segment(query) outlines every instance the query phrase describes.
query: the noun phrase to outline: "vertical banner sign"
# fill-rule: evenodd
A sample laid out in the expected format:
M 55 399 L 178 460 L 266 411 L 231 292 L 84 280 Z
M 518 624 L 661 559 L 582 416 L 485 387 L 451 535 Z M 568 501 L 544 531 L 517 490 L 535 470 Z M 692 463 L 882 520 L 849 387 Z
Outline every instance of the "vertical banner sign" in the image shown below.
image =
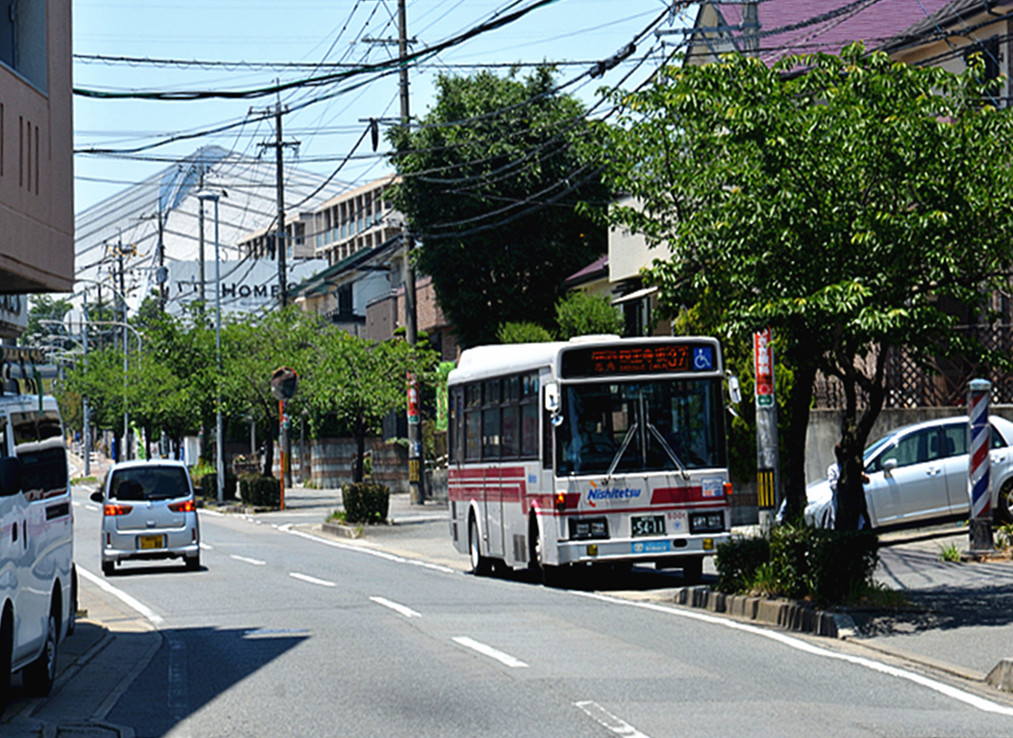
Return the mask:
M 992 550 L 990 461 L 989 452 L 991 437 L 991 427 L 989 421 L 989 406 L 991 391 L 991 383 L 983 379 L 974 379 L 968 383 L 968 437 L 969 461 L 968 490 L 970 506 L 970 548 L 972 553 Z
M 409 425 L 419 425 L 420 421 L 419 394 L 417 376 L 410 370 L 407 374 L 407 421 Z M 420 479 L 420 463 L 421 451 L 419 443 L 409 443 L 408 455 L 409 473 L 409 484 L 418 484 Z
M 760 510 L 771 510 L 779 505 L 779 463 L 777 421 L 774 378 L 774 360 L 771 329 L 767 329 L 754 334 L 754 365 L 756 380 L 755 391 L 757 455 L 757 503 Z
M 455 362 L 440 362 L 437 369 L 436 407 L 437 411 L 435 429 L 440 432 L 446 432 L 448 428 L 448 379 L 450 371 L 455 367 Z
M 768 328 L 763 331 L 754 334 L 754 361 L 756 381 L 756 406 L 761 407 L 774 406 L 774 400 L 773 349 L 771 345 L 771 330 Z

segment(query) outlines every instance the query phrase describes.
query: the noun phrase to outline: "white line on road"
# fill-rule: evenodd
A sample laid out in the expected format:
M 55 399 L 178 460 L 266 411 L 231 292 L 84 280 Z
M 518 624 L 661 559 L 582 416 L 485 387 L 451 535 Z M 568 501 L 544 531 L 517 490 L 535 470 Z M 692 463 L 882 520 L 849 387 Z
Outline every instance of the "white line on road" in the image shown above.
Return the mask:
M 292 529 L 290 524 L 280 525 L 279 530 L 287 533 L 343 550 L 358 552 L 398 563 L 407 564 L 445 573 L 458 574 L 458 570 L 419 559 L 406 558 L 361 545 L 345 544 L 301 531 Z
M 265 561 L 247 557 L 233 554 L 234 555 L 229 555 L 232 559 L 257 566 L 262 566 L 267 565 Z
M 648 738 L 648 736 L 606 710 L 594 701 L 581 701 L 573 704 L 601 725 L 616 735 L 632 738 Z
M 199 547 L 203 550 L 214 550 L 214 546 L 203 542 L 200 542 Z
M 382 597 L 376 596 L 372 596 L 368 599 L 378 604 L 393 610 L 404 616 L 409 618 L 416 617 L 421 617 L 422 614 L 404 605 L 394 602 Z
M 473 650 L 496 660 L 511 668 L 527 668 L 528 664 L 512 656 L 480 642 L 474 640 L 468 637 L 460 636 L 452 638 L 452 640 L 460 645 Z
M 750 633 L 776 641 L 802 652 L 848 662 L 884 674 L 909 681 L 961 702 L 982 711 L 1013 717 L 1013 708 L 1007 707 L 922 675 L 859 656 L 835 652 L 806 642 L 786 634 L 689 610 L 683 610 L 648 602 L 625 600 L 595 593 L 570 590 L 572 594 L 631 607 L 636 607 L 721 626 Z
M 307 575 L 296 572 L 291 572 L 288 574 L 292 577 L 305 582 L 321 586 L 330 587 L 337 587 L 336 583 L 329 581 L 320 579 Z
M 102 578 L 96 575 L 80 566 L 76 568 L 80 575 L 97 586 L 101 589 L 111 594 L 139 613 L 154 625 L 158 626 L 164 624 L 164 619 L 131 595 L 111 585 Z

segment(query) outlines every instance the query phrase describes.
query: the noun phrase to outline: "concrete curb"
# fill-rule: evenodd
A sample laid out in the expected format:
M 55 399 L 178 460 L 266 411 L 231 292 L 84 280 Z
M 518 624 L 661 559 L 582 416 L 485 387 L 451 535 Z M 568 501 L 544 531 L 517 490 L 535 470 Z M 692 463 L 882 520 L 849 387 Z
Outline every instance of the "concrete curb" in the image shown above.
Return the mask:
M 825 611 L 794 601 L 742 595 L 733 595 L 716 592 L 706 586 L 682 587 L 674 593 L 675 604 L 783 628 L 787 630 L 833 638 L 846 638 L 854 635 L 855 627 L 852 618 L 845 614 Z

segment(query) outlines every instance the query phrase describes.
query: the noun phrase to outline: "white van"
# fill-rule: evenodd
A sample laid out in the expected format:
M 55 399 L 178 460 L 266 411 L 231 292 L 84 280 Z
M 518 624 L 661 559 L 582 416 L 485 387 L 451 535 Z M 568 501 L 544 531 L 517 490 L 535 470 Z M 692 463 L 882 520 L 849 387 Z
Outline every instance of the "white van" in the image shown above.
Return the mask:
M 10 361 L 11 349 L 0 349 L 0 444 L 0 711 L 7 700 L 11 675 L 20 670 L 26 691 L 41 696 L 50 692 L 55 675 L 58 646 L 62 638 L 73 631 L 77 602 L 76 572 L 73 563 L 73 520 L 66 451 L 62 424 L 56 401 L 52 397 L 25 392 L 40 389 L 36 382 L 50 374 L 49 369 Z

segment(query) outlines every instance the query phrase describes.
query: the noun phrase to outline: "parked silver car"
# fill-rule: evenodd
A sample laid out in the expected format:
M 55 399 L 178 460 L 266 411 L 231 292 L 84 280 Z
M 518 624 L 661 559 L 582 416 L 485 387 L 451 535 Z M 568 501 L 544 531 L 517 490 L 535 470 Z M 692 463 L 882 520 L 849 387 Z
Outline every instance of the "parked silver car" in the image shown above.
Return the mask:
M 126 461 L 115 465 L 106 476 L 102 488 L 91 495 L 92 500 L 103 505 L 103 520 L 101 530 L 101 556 L 103 573 L 109 577 L 120 562 L 133 559 L 147 560 L 173 558 L 183 558 L 188 569 L 195 570 L 200 567 L 200 537 L 196 501 L 188 470 L 182 462 L 167 460 Z
M 867 481 L 864 486 L 871 527 L 878 528 L 944 521 L 967 516 L 969 511 L 968 481 L 968 425 L 966 417 L 952 417 L 924 422 L 895 429 L 866 448 L 864 458 Z M 991 465 L 992 507 L 995 520 L 1013 523 L 1013 423 L 992 415 Z M 831 490 L 827 479 L 811 484 L 806 491 L 808 502 L 804 512 L 806 522 L 827 528 L 833 519 Z

